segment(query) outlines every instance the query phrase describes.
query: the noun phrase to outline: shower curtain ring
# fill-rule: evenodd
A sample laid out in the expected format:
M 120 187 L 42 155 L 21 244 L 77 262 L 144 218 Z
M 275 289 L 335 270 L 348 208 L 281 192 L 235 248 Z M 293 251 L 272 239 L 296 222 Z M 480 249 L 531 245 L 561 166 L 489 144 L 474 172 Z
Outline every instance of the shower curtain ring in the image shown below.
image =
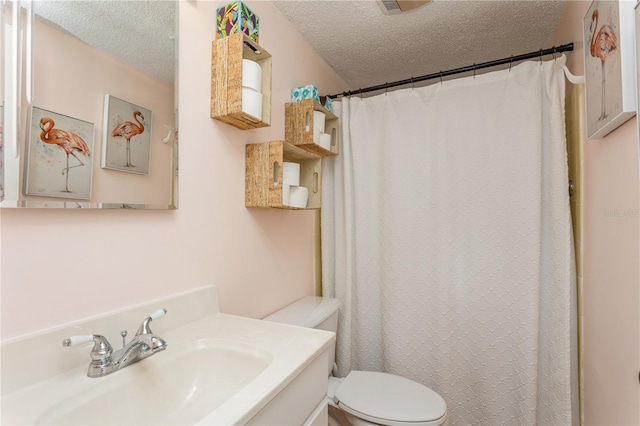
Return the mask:
M 542 59 L 543 53 L 541 48 L 540 51 L 540 58 L 539 56 L 540 60 L 540 65 L 542 65 Z
M 441 70 L 440 72 L 440 81 L 442 85 L 443 83 L 443 74 Z
M 509 72 L 511 71 L 513 59 L 513 55 L 511 55 L 509 66 Z
M 362 99 L 362 88 L 360 88 L 359 91 L 360 99 Z
M 556 49 L 557 49 L 555 45 L 553 48 L 553 59 L 555 63 L 556 60 Z
M 473 67 L 473 77 L 475 80 L 476 74 L 476 65 L 474 62 Z
M 412 91 L 415 87 L 414 82 L 414 78 L 415 77 L 411 76 L 411 81 Z
M 388 82 L 385 82 L 385 95 L 387 95 L 388 89 Z

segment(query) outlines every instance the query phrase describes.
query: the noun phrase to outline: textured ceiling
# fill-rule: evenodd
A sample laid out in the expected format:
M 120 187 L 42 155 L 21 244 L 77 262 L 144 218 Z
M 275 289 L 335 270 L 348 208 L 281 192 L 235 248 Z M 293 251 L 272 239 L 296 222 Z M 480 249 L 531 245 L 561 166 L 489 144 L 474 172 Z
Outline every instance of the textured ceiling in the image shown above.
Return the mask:
M 38 19 L 45 20 L 86 43 L 101 50 L 142 70 L 168 81 L 174 81 L 175 63 L 176 12 L 177 8 L 177 1 L 159 0 L 152 1 L 136 0 L 123 1 L 103 0 L 67 0 L 63 1 L 43 0 L 35 0 L 34 11 Z
M 546 47 L 565 5 L 564 1 L 544 0 L 495 1 L 481 0 L 468 1 L 454 0 L 436 0 L 416 10 L 394 15 L 383 14 L 375 0 L 346 1 L 342 0 L 297 0 L 293 1 L 272 1 L 275 5 L 311 45 L 349 86 L 351 90 L 409 78 L 539 50 Z M 568 43 L 575 40 L 567 40 L 562 43 Z
M 375 0 L 297 0 L 272 2 L 348 85 L 351 90 L 492 60 L 537 50 L 546 46 L 565 4 L 564 0 L 521 0 L 511 1 L 471 0 L 435 0 L 420 9 L 395 15 L 383 14 Z M 49 21 L 83 41 L 141 69 L 169 81 L 173 81 L 175 64 L 176 2 L 164 0 L 68 0 L 62 1 L 36 0 L 34 8 L 39 17 Z

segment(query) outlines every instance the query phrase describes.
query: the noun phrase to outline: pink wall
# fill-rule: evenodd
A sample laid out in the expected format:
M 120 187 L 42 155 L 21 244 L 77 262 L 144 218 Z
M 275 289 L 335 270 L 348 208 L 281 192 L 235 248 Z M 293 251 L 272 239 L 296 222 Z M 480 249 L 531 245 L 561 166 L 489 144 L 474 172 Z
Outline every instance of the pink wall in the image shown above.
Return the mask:
M 288 101 L 291 87 L 314 82 L 324 94 L 345 90 L 345 85 L 269 2 L 257 2 L 248 4 L 261 17 L 260 44 L 273 55 L 272 126 L 264 129 L 243 131 L 209 118 L 211 43 L 215 34 L 215 9 L 225 1 L 181 2 L 180 31 L 180 208 L 176 211 L 135 211 L 1 210 L 2 340 L 44 328 L 212 283 L 219 287 L 222 312 L 260 318 L 296 299 L 313 292 L 313 212 L 248 209 L 244 207 L 244 144 L 284 138 L 284 103 Z
M 639 265 L 640 253 L 639 241 L 640 229 L 637 211 L 639 203 L 638 140 L 635 117 L 602 139 L 583 141 L 584 203 L 584 289 L 583 298 L 584 332 L 584 419 L 586 425 L 640 425 L 640 388 L 638 381 L 640 350 L 640 277 Z M 568 66 L 573 73 L 583 75 L 584 44 L 582 40 L 582 19 L 590 5 L 591 1 L 569 1 L 550 44 L 575 43 L 575 50 L 569 56 Z M 622 215 L 606 214 L 616 210 L 630 212 Z

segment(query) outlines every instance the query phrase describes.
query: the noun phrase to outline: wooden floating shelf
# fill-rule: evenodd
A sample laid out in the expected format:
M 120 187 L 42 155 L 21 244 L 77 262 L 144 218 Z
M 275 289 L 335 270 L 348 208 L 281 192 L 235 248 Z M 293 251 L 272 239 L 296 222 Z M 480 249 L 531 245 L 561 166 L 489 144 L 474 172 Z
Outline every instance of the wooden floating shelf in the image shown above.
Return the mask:
M 302 101 L 287 103 L 285 105 L 285 141 L 290 144 L 322 157 L 329 156 L 334 156 L 339 154 L 339 122 L 338 117 L 321 105 L 312 99 Z M 325 114 L 325 133 L 331 134 L 331 149 L 327 150 L 314 142 L 314 111 L 319 111 Z
M 273 141 L 264 143 L 250 144 L 246 145 L 245 196 L 245 207 L 276 208 L 298 210 L 302 209 L 283 204 L 283 162 L 294 162 L 300 164 L 300 186 L 308 187 L 309 195 L 306 209 L 319 209 L 321 205 L 321 157 L 291 145 L 284 141 Z
M 270 54 L 244 33 L 238 33 L 212 42 L 211 103 L 211 118 L 227 123 L 244 130 L 270 126 L 271 116 L 271 79 L 272 59 Z M 259 64 L 262 70 L 262 118 L 257 118 L 247 113 L 242 110 L 242 59 L 249 59 Z

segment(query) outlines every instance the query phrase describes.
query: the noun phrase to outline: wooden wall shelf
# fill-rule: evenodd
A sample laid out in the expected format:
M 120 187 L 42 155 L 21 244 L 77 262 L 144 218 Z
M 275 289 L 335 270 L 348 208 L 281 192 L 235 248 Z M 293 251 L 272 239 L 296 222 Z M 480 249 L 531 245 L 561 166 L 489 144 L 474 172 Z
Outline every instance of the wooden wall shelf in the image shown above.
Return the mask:
M 285 141 L 290 144 L 311 152 L 322 157 L 327 156 L 334 156 L 339 154 L 339 122 L 338 117 L 318 103 L 311 99 L 302 101 L 287 103 L 285 105 Z M 331 134 L 331 149 L 327 150 L 314 142 L 314 111 L 319 111 L 325 113 L 325 133 Z
M 300 210 L 283 204 L 283 162 L 295 162 L 301 165 L 300 186 L 308 187 L 309 195 L 306 209 L 319 209 L 321 205 L 321 157 L 294 146 L 284 141 L 273 141 L 264 143 L 250 144 L 246 145 L 245 196 L 245 207 L 252 207 L 291 209 Z
M 270 54 L 244 33 L 238 33 L 212 42 L 211 103 L 211 118 L 227 123 L 244 130 L 270 126 L 271 116 L 271 79 L 272 59 Z M 262 69 L 262 116 L 260 120 L 242 110 L 242 59 L 247 59 L 257 62 Z

